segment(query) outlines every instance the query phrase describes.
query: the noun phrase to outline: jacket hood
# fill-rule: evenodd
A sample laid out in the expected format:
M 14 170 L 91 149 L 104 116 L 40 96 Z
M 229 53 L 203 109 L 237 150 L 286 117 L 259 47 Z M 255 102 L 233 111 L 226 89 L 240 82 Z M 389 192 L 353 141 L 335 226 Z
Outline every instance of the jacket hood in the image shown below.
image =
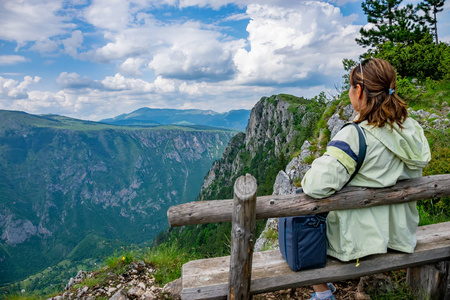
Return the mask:
M 389 125 L 382 127 L 376 127 L 367 124 L 367 120 L 360 123 L 360 124 L 364 129 L 375 137 L 406 164 L 411 169 L 423 169 L 431 159 L 431 154 L 428 142 L 424 134 L 422 127 L 412 118 L 407 118 L 402 125 L 404 128 L 402 129 L 395 123 L 392 129 Z

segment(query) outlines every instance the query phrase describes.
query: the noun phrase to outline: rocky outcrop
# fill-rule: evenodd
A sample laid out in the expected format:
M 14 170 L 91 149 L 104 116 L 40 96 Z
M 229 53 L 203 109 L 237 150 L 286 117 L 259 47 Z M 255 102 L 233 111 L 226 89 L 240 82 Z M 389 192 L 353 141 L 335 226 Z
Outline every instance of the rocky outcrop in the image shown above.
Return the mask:
M 271 161 L 276 161 L 282 155 L 289 157 L 296 148 L 291 146 L 298 137 L 302 135 L 297 129 L 303 127 L 308 128 L 315 123 L 318 117 L 318 113 L 307 110 L 307 104 L 294 103 L 285 99 L 280 95 L 276 95 L 269 97 L 263 97 L 252 109 L 245 135 L 241 132 L 232 138 L 223 155 L 222 159 L 215 162 L 206 176 L 198 200 L 216 199 L 218 194 L 226 188 L 232 187 L 236 178 L 244 173 L 256 159 L 258 164 L 262 164 Z M 308 100 L 301 98 L 306 103 L 314 100 Z
M 180 291 L 175 287 L 176 283 L 172 283 L 166 287 L 162 288 L 156 286 L 154 277 L 155 269 L 143 261 L 133 262 L 126 267 L 126 271 L 118 275 L 106 268 L 97 272 L 89 272 L 79 271 L 75 277 L 70 279 L 65 288 L 64 292 L 47 300 L 61 300 L 84 299 L 88 300 L 101 299 L 119 300 L 138 299 L 146 300 L 175 299 L 180 299 Z

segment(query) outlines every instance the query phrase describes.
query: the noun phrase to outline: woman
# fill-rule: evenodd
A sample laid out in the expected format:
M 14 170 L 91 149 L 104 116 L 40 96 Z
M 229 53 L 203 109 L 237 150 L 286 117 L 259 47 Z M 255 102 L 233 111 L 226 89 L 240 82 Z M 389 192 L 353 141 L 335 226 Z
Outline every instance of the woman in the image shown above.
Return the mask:
M 392 186 L 399 180 L 422 176 L 422 170 L 431 158 L 430 150 L 422 128 L 416 121 L 408 117 L 406 103 L 395 93 L 396 83 L 396 72 L 387 61 L 380 59 L 368 59 L 353 69 L 350 74 L 350 86 L 349 96 L 353 107 L 358 113 L 354 121 L 363 129 L 366 138 L 367 150 L 364 162 L 359 172 L 348 185 L 374 188 Z M 386 253 L 388 248 L 408 253 L 413 253 L 416 243 L 416 234 L 419 218 L 415 201 L 403 204 L 396 204 L 367 208 L 336 211 L 330 212 L 327 217 L 327 235 L 328 243 L 327 254 L 343 261 L 347 261 L 378 253 Z M 346 126 L 332 139 L 325 154 L 314 161 L 311 168 L 305 175 L 302 181 L 303 191 L 311 197 L 322 198 L 329 196 L 343 187 L 355 169 L 358 151 L 359 151 L 357 130 L 352 126 Z M 313 285 L 315 292 L 310 299 L 333 299 L 334 286 L 330 284 Z

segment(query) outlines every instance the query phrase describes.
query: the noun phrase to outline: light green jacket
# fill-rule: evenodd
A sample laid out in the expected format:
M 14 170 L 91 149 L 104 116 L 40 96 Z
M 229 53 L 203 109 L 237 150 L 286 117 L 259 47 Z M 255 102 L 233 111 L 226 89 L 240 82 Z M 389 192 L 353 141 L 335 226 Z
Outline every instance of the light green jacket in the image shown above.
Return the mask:
M 413 253 L 416 243 L 416 234 L 419 218 L 415 201 L 403 204 L 393 204 L 367 208 L 333 211 L 328 214 L 327 221 L 328 255 L 335 257 L 343 261 L 347 261 L 378 253 L 386 253 L 388 248 L 409 253 Z M 395 125 L 392 131 L 389 125 L 381 128 L 370 126 L 365 121 L 359 124 L 364 130 L 367 147 L 366 157 L 360 171 L 347 186 L 380 187 L 393 186 L 400 180 L 422 176 L 422 170 L 431 159 L 430 149 L 421 127 L 415 120 L 409 118 L 403 124 L 404 130 Z M 302 181 L 302 186 L 305 193 L 314 198 L 323 198 L 331 195 L 342 188 L 355 170 L 357 156 L 359 152 L 358 135 L 355 126 L 346 126 L 330 142 L 324 155 L 313 162 L 311 168 L 305 175 Z

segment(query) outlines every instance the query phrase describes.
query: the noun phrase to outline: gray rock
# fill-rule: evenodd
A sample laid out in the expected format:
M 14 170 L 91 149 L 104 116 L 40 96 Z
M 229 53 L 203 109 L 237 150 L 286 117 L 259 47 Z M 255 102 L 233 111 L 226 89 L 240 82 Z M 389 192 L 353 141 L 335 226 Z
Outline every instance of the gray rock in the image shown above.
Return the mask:
M 430 114 L 432 115 L 429 115 L 428 119 L 438 119 L 440 116 L 434 113 Z
M 67 290 L 69 290 L 74 283 L 75 279 L 74 278 L 70 278 L 68 283 L 67 284 L 64 289 Z
M 168 283 L 163 287 L 163 291 L 166 293 L 170 294 L 174 299 L 179 299 L 181 298 L 182 284 L 181 278 L 180 278 Z
M 256 241 L 255 243 L 254 250 L 256 252 L 263 251 L 268 245 L 272 249 L 278 249 L 279 247 L 278 240 L 269 240 L 265 237 L 266 235 L 265 233 L 269 231 L 270 230 L 278 231 L 278 218 L 269 218 L 267 221 L 265 228 L 260 236 Z
M 8 245 L 15 245 L 20 244 L 24 242 L 30 238 L 30 237 L 38 234 L 38 227 L 34 226 L 32 222 L 26 219 L 13 220 L 13 216 L 11 216 L 8 221 L 4 227 L 4 230 L 1 239 L 5 241 Z
M 354 110 L 352 105 L 350 104 L 346 106 L 345 106 L 342 112 L 342 116 L 347 120 L 352 120 L 354 118 L 355 110 Z
M 145 292 L 145 290 L 144 290 L 139 287 L 135 286 L 128 290 L 127 295 L 134 297 L 138 297 L 138 298 L 144 294 Z
M 331 138 L 333 138 L 339 131 L 346 122 L 345 120 L 341 119 L 338 113 L 336 113 L 328 120 L 327 125 L 328 128 L 331 133 Z
M 421 118 L 427 118 L 431 115 L 430 114 L 429 112 L 426 112 L 422 109 L 418 109 L 420 110 L 416 111 L 417 116 L 419 116 Z
M 283 195 L 292 193 L 293 188 L 289 176 L 283 171 L 279 171 L 279 172 L 276 178 L 273 189 L 273 194 L 278 195 Z
M 127 294 L 125 290 L 122 289 L 120 290 L 114 294 L 111 298 L 108 299 L 110 300 L 127 300 L 129 299 Z

